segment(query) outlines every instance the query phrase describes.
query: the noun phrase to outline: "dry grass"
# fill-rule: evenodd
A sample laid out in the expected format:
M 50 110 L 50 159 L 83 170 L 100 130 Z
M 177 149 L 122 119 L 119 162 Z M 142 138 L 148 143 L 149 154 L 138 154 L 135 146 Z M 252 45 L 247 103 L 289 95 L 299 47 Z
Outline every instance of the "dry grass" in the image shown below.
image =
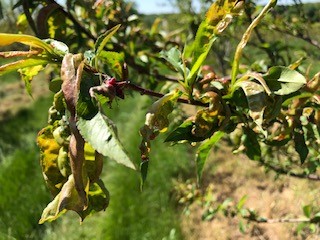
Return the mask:
M 219 202 L 223 202 L 226 198 L 231 197 L 236 202 L 240 200 L 242 196 L 247 195 L 248 197 L 245 207 L 254 209 L 258 211 L 260 216 L 277 219 L 278 218 L 289 217 L 294 218 L 303 216 L 302 206 L 308 204 L 319 206 L 320 202 L 319 182 L 311 182 L 306 180 L 296 179 L 286 176 L 280 176 L 277 180 L 274 173 L 266 173 L 264 169 L 248 159 L 243 155 L 232 155 L 230 148 L 224 148 L 212 154 L 207 164 L 207 167 L 204 173 L 204 183 L 202 187 L 203 192 L 209 186 L 213 187 L 213 197 Z M 212 221 L 204 221 L 201 219 L 204 209 L 199 203 L 195 202 L 190 207 L 190 216 L 181 215 L 182 225 L 184 235 L 186 240 L 195 240 L 260 239 L 280 240 L 285 239 L 320 239 L 320 235 L 319 231 L 315 234 L 296 235 L 296 230 L 297 224 L 286 223 L 266 224 L 249 223 L 246 234 L 241 233 L 239 229 L 239 217 L 229 218 L 218 214 Z

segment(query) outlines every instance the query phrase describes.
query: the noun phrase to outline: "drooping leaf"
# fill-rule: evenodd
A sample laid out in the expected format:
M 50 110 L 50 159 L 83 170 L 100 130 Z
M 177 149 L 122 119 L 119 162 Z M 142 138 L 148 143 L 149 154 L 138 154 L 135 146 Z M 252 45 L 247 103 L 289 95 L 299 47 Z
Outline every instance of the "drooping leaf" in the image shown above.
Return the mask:
M 198 183 L 200 183 L 200 181 L 205 163 L 211 150 L 214 145 L 218 143 L 219 140 L 223 137 L 225 133 L 221 131 L 216 131 L 211 137 L 205 141 L 199 146 L 197 150 L 196 157 L 197 175 Z
M 89 119 L 85 119 L 80 117 L 77 122 L 77 126 L 81 134 L 86 141 L 95 149 L 100 153 L 105 156 L 110 158 L 118 163 L 126 166 L 130 168 L 135 169 L 134 165 L 131 161 L 121 144 L 114 130 L 114 126 L 108 118 L 99 111 L 93 118 Z
M 239 83 L 239 84 L 243 90 L 247 99 L 249 108 L 249 114 L 250 116 L 257 125 L 262 133 L 267 137 L 267 133 L 262 127 L 264 111 L 267 105 L 267 100 L 266 98 L 267 96 L 263 87 L 259 84 L 252 81 L 243 81 Z
M 52 202 L 48 204 L 48 205 L 44 210 L 40 220 L 39 219 L 39 224 L 42 224 L 47 221 L 52 221 L 57 219 L 60 215 L 64 213 L 68 210 L 71 210 L 77 212 L 82 219 L 82 212 L 87 209 L 84 209 L 84 207 L 83 202 L 77 190 L 76 189 L 73 175 L 71 174 L 68 179 L 68 180 L 63 186 L 60 193 L 56 196 Z M 86 191 L 88 195 L 89 189 L 89 182 L 87 182 Z
M 265 80 L 270 89 L 274 94 L 279 95 L 287 95 L 295 92 L 302 88 L 306 83 L 306 79 L 303 75 L 296 71 L 286 67 L 278 66 L 274 66 L 276 67 L 271 67 L 268 72 L 264 77 Z
M 295 149 L 298 154 L 299 154 L 300 157 L 300 161 L 302 165 L 305 161 L 309 153 L 309 150 L 306 144 L 304 135 L 303 130 L 299 128 L 294 131 L 293 138 L 295 145 Z
M 0 66 L 0 75 L 2 75 L 20 69 L 37 66 L 40 65 L 44 65 L 48 63 L 49 62 L 47 59 L 41 58 L 27 58 L 29 59 L 20 60 Z
M 88 196 L 89 202 L 88 208 L 79 214 L 81 218 L 81 222 L 82 221 L 88 216 L 96 212 L 104 211 L 108 206 L 110 197 L 108 191 L 104 185 L 101 179 L 100 178 L 97 182 L 90 185 Z
M 99 56 L 107 43 L 120 27 L 121 25 L 119 24 L 117 25 L 104 33 L 105 34 L 100 35 L 95 44 L 95 50 L 96 56 Z
M 43 71 L 43 66 L 41 65 L 36 65 L 36 66 L 20 69 L 19 70 L 20 73 L 25 84 L 26 89 L 28 93 L 30 96 L 32 95 L 31 82 L 34 76 L 38 75 L 38 74 L 42 69 Z
M 146 118 L 144 126 L 140 129 L 140 133 L 142 137 L 142 140 L 140 145 L 141 157 L 143 163 L 149 161 L 149 156 L 151 145 L 151 141 L 161 132 L 166 132 L 169 125 L 168 115 L 173 111 L 173 107 L 175 103 L 182 93 L 179 91 L 176 91 L 168 93 L 154 103 L 152 105 L 146 114 Z M 146 172 L 141 172 L 143 175 L 141 180 L 145 180 Z M 147 164 L 142 164 L 141 167 L 147 166 Z
M 49 18 L 52 14 L 54 12 L 58 9 L 59 9 L 60 5 L 54 2 L 53 3 L 49 3 L 49 4 L 41 8 L 38 13 L 36 23 L 39 36 L 42 38 L 54 37 L 55 36 L 50 36 L 48 32 L 48 20 Z
M 40 131 L 37 138 L 37 143 L 40 149 L 41 154 L 40 155 L 40 163 L 45 180 L 52 194 L 55 196 L 57 195 L 62 186 L 61 183 L 65 181 L 65 177 L 61 173 L 58 165 L 58 161 L 59 151 L 61 147 L 54 138 L 53 133 L 53 126 L 50 125 Z
M 256 161 L 260 160 L 261 156 L 261 148 L 258 139 L 257 140 L 258 135 L 251 129 L 247 127 L 243 127 L 244 136 L 243 134 L 242 139 L 243 144 L 245 147 L 245 152 L 247 156 L 251 159 Z
M 20 43 L 45 50 L 48 53 L 53 54 L 53 49 L 50 45 L 45 43 L 45 42 L 38 38 L 33 36 L 21 34 L 10 34 L 0 33 L 0 46 L 5 46 L 10 45 L 14 43 Z

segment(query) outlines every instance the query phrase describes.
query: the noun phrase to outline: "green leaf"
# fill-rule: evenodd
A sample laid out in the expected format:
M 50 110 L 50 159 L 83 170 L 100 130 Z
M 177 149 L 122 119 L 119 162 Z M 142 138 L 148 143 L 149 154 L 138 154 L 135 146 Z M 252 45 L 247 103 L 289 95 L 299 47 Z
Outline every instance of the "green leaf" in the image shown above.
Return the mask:
M 279 95 L 287 95 L 295 92 L 302 88 L 306 83 L 306 79 L 303 75 L 296 71 L 286 67 L 278 66 L 274 66 L 276 67 L 271 67 L 268 72 L 264 77 L 265 80 L 270 89 L 274 94 Z
M 107 31 L 103 34 L 99 36 L 95 44 L 95 50 L 96 56 L 99 56 L 107 43 L 120 27 L 121 25 L 119 24 Z
M 304 207 L 303 205 L 303 209 L 304 215 L 308 218 L 310 218 L 312 209 L 312 206 L 310 205 L 305 205 Z
M 77 126 L 81 134 L 85 140 L 87 142 L 97 151 L 103 155 L 110 158 L 118 163 L 133 169 L 135 169 L 134 165 L 129 158 L 127 154 L 121 144 L 114 130 L 114 126 L 111 121 L 104 115 L 99 111 L 93 118 L 89 119 L 85 119 L 80 117 L 77 122 Z
M 26 89 L 29 95 L 32 96 L 31 91 L 32 91 L 31 86 L 31 82 L 34 76 L 38 75 L 38 73 L 45 68 L 41 65 L 37 65 L 35 66 L 29 67 L 17 70 L 20 72 L 20 73 L 25 84 Z
M 170 63 L 181 75 L 181 76 L 185 77 L 188 73 L 189 71 L 183 63 L 182 60 L 182 55 L 178 48 L 174 47 L 169 50 L 170 51 L 166 51 L 162 50 L 160 53 L 160 56 Z
M 251 129 L 247 127 L 243 127 L 244 134 L 242 138 L 242 141 L 245 147 L 245 151 L 248 157 L 253 160 L 257 161 L 260 160 L 261 156 L 261 148 L 258 139 L 257 140 L 258 135 Z
M 43 58 L 29 58 L 27 59 L 21 60 L 14 62 L 10 63 L 0 66 L 0 76 L 7 73 L 21 69 L 29 67 L 33 67 L 39 65 L 44 65 L 48 63 L 48 60 Z
M 32 47 L 39 48 L 44 50 L 48 53 L 52 54 L 54 53 L 53 49 L 50 45 L 45 43 L 45 42 L 40 39 L 33 36 L 21 34 L 10 34 L 0 33 L 0 47 L 10 45 L 14 43 L 20 43 L 31 46 Z
M 142 192 L 143 188 L 143 187 L 147 177 L 148 169 L 149 161 L 143 161 L 142 163 L 141 161 L 140 168 L 141 176 L 140 189 Z
M 295 149 L 298 154 L 299 154 L 300 158 L 301 165 L 302 164 L 303 164 L 308 156 L 309 150 L 306 144 L 303 131 L 302 129 L 295 129 L 293 137 L 294 137 Z
M 248 195 L 244 195 L 239 201 L 236 206 L 238 211 L 240 211 L 243 207 L 248 198 Z
M 219 132 L 216 132 L 208 139 L 201 144 L 198 149 L 196 155 L 197 176 L 198 183 L 199 183 L 201 178 L 204 166 L 207 159 L 209 155 L 210 151 L 215 144 L 223 137 L 225 133 L 221 131 L 217 131 Z

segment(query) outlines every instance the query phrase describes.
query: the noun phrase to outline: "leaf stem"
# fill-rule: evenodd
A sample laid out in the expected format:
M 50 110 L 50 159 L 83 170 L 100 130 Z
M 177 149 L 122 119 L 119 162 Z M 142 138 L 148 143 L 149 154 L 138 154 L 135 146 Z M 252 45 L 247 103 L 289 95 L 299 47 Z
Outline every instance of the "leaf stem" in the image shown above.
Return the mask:
M 119 82 L 118 84 L 125 88 L 129 88 L 130 89 L 138 92 L 142 95 L 146 95 L 155 97 L 160 98 L 164 96 L 164 94 L 160 93 L 150 90 L 146 89 L 142 87 L 132 83 L 129 81 L 125 82 Z M 202 102 L 198 101 L 195 100 L 191 101 L 187 99 L 182 98 L 178 98 L 177 102 L 191 105 L 198 106 L 206 107 L 209 105 Z

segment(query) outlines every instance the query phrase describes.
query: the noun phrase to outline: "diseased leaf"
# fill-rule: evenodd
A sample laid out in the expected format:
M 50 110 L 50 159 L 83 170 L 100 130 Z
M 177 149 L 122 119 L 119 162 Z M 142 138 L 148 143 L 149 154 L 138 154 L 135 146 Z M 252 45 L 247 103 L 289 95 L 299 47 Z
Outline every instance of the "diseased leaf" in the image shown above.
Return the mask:
M 55 139 L 53 135 L 53 126 L 50 125 L 38 132 L 37 143 L 40 149 L 40 163 L 45 180 L 52 194 L 56 196 L 60 190 L 62 186 L 60 183 L 66 181 L 65 177 L 61 173 L 58 164 L 58 159 L 60 146 Z
M 198 74 L 199 69 L 205 60 L 214 42 L 219 34 L 222 33 L 232 20 L 234 15 L 239 13 L 239 7 L 238 3 L 241 3 L 241 1 L 235 0 L 217 0 L 212 4 L 207 12 L 206 17 L 201 23 L 199 27 L 194 41 L 191 47 L 187 48 L 185 52 L 185 57 L 193 56 L 192 57 L 193 60 L 191 66 L 191 70 L 186 80 L 186 84 L 189 86 L 192 86 Z
M 287 95 L 295 92 L 302 88 L 306 83 L 306 79 L 303 75 L 296 71 L 286 67 L 278 66 L 274 66 L 276 67 L 271 67 L 268 72 L 264 77 L 265 80 L 270 89 L 274 94 L 279 95 Z
M 57 219 L 61 214 L 66 212 L 66 210 L 71 210 L 77 212 L 82 219 L 82 214 L 85 209 L 84 208 L 83 202 L 77 190 L 76 189 L 73 175 L 71 174 L 68 179 L 68 180 L 63 186 L 60 193 L 56 196 L 52 202 L 48 204 L 48 205 L 44 210 L 40 220 L 39 219 L 39 224 L 42 224 L 47 221 L 52 221 Z M 88 195 L 89 189 L 89 183 L 87 180 L 86 188 L 86 192 Z
M 20 43 L 31 46 L 32 47 L 39 48 L 44 50 L 48 53 L 53 54 L 53 49 L 50 45 L 45 43 L 45 42 L 40 39 L 33 36 L 21 34 L 10 34 L 0 33 L 0 46 L 5 46 L 10 45 L 14 43 Z
M 250 116 L 257 125 L 262 133 L 263 133 L 265 137 L 267 137 L 267 133 L 262 127 L 264 112 L 265 109 L 267 105 L 267 96 L 263 87 L 259 84 L 252 81 L 243 81 L 239 83 L 239 84 L 243 90 L 247 99 L 249 108 L 249 114 Z
M 114 126 L 111 121 L 104 115 L 99 111 L 93 118 L 89 119 L 85 119 L 81 117 L 77 120 L 77 126 L 81 134 L 86 141 L 95 149 L 100 153 L 105 156 L 110 158 L 118 163 L 126 166 L 130 168 L 135 169 L 134 165 L 131 161 L 121 144 L 114 130 Z
M 121 53 L 109 51 L 101 51 L 99 55 L 99 60 L 101 60 L 106 63 L 111 70 L 115 72 L 118 78 L 121 78 L 123 74 L 122 71 L 122 67 L 124 63 L 124 54 L 122 51 Z
M 209 155 L 210 151 L 214 145 L 218 143 L 219 140 L 223 137 L 225 133 L 221 131 L 217 131 L 208 139 L 201 144 L 197 150 L 196 154 L 196 158 L 197 174 L 198 183 L 200 183 L 201 178 L 204 166 L 207 159 Z
M 108 191 L 104 185 L 101 179 L 100 179 L 95 183 L 90 185 L 88 196 L 89 201 L 88 199 L 89 204 L 87 209 L 79 214 L 81 218 L 81 222 L 82 221 L 88 216 L 96 212 L 102 211 L 106 209 L 108 207 L 109 203 L 110 196 Z
M 179 97 L 182 93 L 179 91 L 175 91 L 165 95 L 154 103 L 153 104 L 148 111 L 146 115 L 145 125 L 140 129 L 140 133 L 142 137 L 142 140 L 140 145 L 141 157 L 143 163 L 149 161 L 149 156 L 151 144 L 151 140 L 155 139 L 156 136 L 161 132 L 166 132 L 169 125 L 168 115 L 173 111 L 173 107 L 175 103 Z M 147 164 L 142 164 L 141 167 L 146 166 L 145 172 L 141 172 L 142 174 L 142 185 L 147 175 Z

